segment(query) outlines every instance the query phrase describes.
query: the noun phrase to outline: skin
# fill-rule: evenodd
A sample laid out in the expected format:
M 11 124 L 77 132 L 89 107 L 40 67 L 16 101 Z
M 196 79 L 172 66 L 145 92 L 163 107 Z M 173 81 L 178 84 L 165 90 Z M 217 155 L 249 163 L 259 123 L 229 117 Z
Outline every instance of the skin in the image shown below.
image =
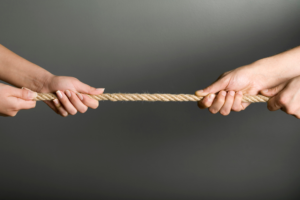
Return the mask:
M 104 93 L 104 88 L 99 88 L 97 89 L 86 84 L 73 77 L 61 76 L 57 76 L 19 56 L 0 44 L 0 79 L 16 87 L 9 86 L 4 84 L 0 84 L 0 106 L 1 104 L 0 115 L 5 116 L 15 116 L 19 110 L 34 108 L 36 104 L 35 101 L 32 101 L 33 98 L 28 99 L 28 95 L 35 96 L 36 92 L 41 93 L 51 93 L 55 92 L 59 98 L 53 101 L 44 101 L 48 106 L 58 114 L 64 117 L 71 115 L 75 115 L 78 111 L 81 113 L 85 113 L 89 107 L 93 109 L 97 108 L 100 103 L 84 94 L 89 94 L 96 95 Z M 24 87 L 27 89 L 20 89 L 20 87 Z M 77 93 L 85 93 L 82 95 Z
M 268 103 L 268 107 L 271 111 L 281 109 L 289 114 L 299 117 L 299 113 L 296 99 L 298 98 L 297 91 L 300 72 L 300 46 L 277 55 L 259 60 L 249 65 L 244 66 L 222 74 L 214 83 L 203 90 L 196 91 L 196 95 L 201 96 L 206 96 L 202 101 L 198 102 L 198 106 L 203 109 L 208 107 L 210 112 L 215 114 L 219 112 L 223 115 L 228 115 L 231 110 L 238 112 L 245 109 L 250 104 L 241 102 L 243 94 L 248 94 L 255 95 L 259 93 L 272 97 Z M 86 112 L 89 107 L 95 109 L 99 105 L 97 101 L 79 93 L 92 94 L 96 95 L 104 92 L 103 88 L 95 88 L 83 83 L 74 77 L 57 76 L 17 55 L 0 44 L 0 79 L 9 83 L 17 87 L 25 87 L 28 89 L 22 89 L 16 88 L 3 84 L 0 85 L 0 90 L 2 97 L 1 104 L 0 115 L 5 116 L 15 116 L 19 110 L 28 109 L 35 107 L 35 103 L 31 97 L 36 95 L 34 91 L 44 93 L 55 92 L 59 98 L 53 101 L 44 101 L 49 107 L 62 116 L 75 115 L 78 111 L 82 113 Z M 266 89 L 270 89 L 267 93 Z
M 0 116 L 11 117 L 15 116 L 18 112 L 20 110 L 30 109 L 35 107 L 36 106 L 36 102 L 31 100 L 35 98 L 36 94 L 24 88 L 25 89 L 20 89 L 7 85 L 0 83 Z
M 268 109 L 271 111 L 275 111 L 280 109 L 287 113 L 287 114 L 292 115 L 299 119 L 300 119 L 300 103 L 299 105 L 300 99 L 300 76 L 299 76 L 290 80 L 275 87 L 270 89 L 264 90 L 262 92 L 263 95 L 271 97 L 269 101 L 268 102 Z
M 196 96 L 205 96 L 198 104 L 199 108 L 203 109 L 208 108 L 211 113 L 215 114 L 219 112 L 224 116 L 228 115 L 230 111 L 234 111 L 238 112 L 245 109 L 251 103 L 243 103 L 241 102 L 243 94 L 255 95 L 259 93 L 266 95 L 269 95 L 262 91 L 267 89 L 276 88 L 283 84 L 288 84 L 291 80 L 300 75 L 300 46 L 277 55 L 259 60 L 249 65 L 243 66 L 223 74 L 212 84 L 203 90 L 196 91 Z M 294 110 L 295 104 L 285 99 L 285 101 L 280 104 L 283 111 L 290 113 L 284 108 L 291 108 L 288 110 Z M 277 96 L 281 93 L 273 93 L 275 100 L 270 100 L 271 102 L 280 100 Z M 295 89 L 300 88 L 293 84 L 296 88 Z M 273 106 L 268 106 L 273 110 Z M 292 93 L 288 96 L 291 97 Z

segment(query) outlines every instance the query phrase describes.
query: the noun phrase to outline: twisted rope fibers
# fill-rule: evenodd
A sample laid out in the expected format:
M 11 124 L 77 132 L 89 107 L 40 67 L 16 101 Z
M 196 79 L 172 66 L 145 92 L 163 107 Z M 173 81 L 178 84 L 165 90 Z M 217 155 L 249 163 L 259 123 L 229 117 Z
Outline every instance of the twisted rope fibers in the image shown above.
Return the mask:
M 199 97 L 195 95 L 187 94 L 161 94 L 159 93 L 153 94 L 125 93 L 106 93 L 98 95 L 93 95 L 85 94 L 92 98 L 99 101 L 153 101 L 151 102 L 158 101 L 168 102 L 172 101 L 177 102 L 199 101 L 203 99 L 203 97 Z M 262 95 L 244 95 L 242 99 L 242 102 L 256 103 L 259 102 L 267 102 L 270 98 Z M 57 99 L 56 95 L 52 93 L 38 93 L 36 98 L 33 100 L 38 101 L 44 101 Z

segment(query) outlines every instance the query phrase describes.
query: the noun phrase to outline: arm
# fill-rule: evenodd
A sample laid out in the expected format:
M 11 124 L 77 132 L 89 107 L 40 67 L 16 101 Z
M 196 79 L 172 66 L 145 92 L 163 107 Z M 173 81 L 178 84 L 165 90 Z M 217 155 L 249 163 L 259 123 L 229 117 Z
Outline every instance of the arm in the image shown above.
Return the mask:
M 49 79 L 50 80 L 52 76 L 53 78 L 53 74 L 31 62 L 19 56 L 11 51 L 0 44 L 0 79 L 17 87 L 25 87 L 30 89 L 34 91 L 40 91 Z
M 95 95 L 102 94 L 104 90 L 103 88 L 95 88 L 83 83 L 76 78 L 72 77 L 60 76 L 56 76 L 52 74 L 46 70 L 36 65 L 17 55 L 0 44 L 0 79 L 13 85 L 17 87 L 25 87 L 30 89 L 36 92 L 48 93 L 56 92 L 58 99 L 51 101 L 45 101 L 45 103 L 57 113 L 65 117 L 69 115 L 67 114 L 75 115 L 78 111 L 82 113 L 86 112 L 88 107 L 95 109 L 97 108 L 99 103 L 95 100 L 90 98 L 85 94 L 93 94 Z M 85 93 L 82 95 L 78 93 Z
M 261 91 L 263 95 L 271 97 L 269 101 L 268 102 L 268 109 L 271 111 L 275 111 L 280 109 L 290 115 L 292 115 L 299 119 L 300 119 L 300 89 L 299 91 L 300 85 L 300 76 L 298 76 L 275 87 Z
M 205 89 L 197 91 L 195 95 L 202 96 L 207 96 L 202 101 L 198 102 L 198 106 L 203 109 L 208 108 L 211 113 L 215 113 L 219 112 L 223 115 L 228 115 L 231 110 L 239 112 L 251 104 L 247 103 L 241 103 L 242 95 L 247 94 L 254 95 L 258 94 L 261 90 L 275 87 L 295 77 L 300 75 L 300 46 L 279 54 L 259 60 L 253 63 L 233 70 L 225 73 L 216 81 Z

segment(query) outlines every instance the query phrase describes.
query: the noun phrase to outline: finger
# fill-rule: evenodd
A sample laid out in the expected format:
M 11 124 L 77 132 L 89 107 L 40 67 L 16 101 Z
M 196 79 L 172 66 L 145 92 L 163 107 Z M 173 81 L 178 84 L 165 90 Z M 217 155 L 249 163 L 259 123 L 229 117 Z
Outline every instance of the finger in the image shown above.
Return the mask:
M 58 115 L 59 114 L 64 117 L 67 117 L 68 116 L 68 112 L 65 110 L 61 104 L 58 99 L 54 99 L 53 102 L 58 111 Z
M 12 102 L 16 105 L 14 109 L 17 110 L 25 110 L 35 108 L 36 104 L 36 101 L 29 100 L 25 100 L 18 98 L 13 98 L 17 101 L 16 102 Z
M 229 91 L 226 96 L 224 105 L 223 106 L 220 111 L 220 115 L 221 114 L 225 116 L 229 115 L 234 101 L 235 92 L 233 91 Z
M 250 105 L 252 104 L 250 103 L 243 102 L 241 105 L 242 105 L 242 110 L 244 110 Z
M 93 99 L 87 95 L 78 93 L 76 94 L 81 101 L 87 106 L 93 109 L 96 109 L 99 105 L 99 101 L 94 99 Z
M 76 83 L 75 87 L 78 93 L 79 92 L 85 94 L 98 95 L 103 93 L 105 89 L 106 88 L 95 88 L 79 81 L 79 82 Z
M 58 90 L 56 93 L 58 97 L 59 100 L 67 112 L 72 115 L 75 115 L 77 112 L 76 108 L 73 106 L 67 97 L 64 93 Z
M 242 102 L 243 94 L 241 91 L 237 91 L 239 92 L 236 92 L 234 100 L 232 107 L 232 110 L 236 112 L 241 112 L 239 111 L 243 110 Z
M 45 103 L 54 111 L 58 114 L 59 114 L 59 111 L 55 105 L 53 101 L 42 101 Z
M 299 109 L 296 113 L 296 114 L 293 115 L 298 119 L 300 119 L 300 111 Z
M 37 93 L 32 91 L 27 88 L 24 88 L 24 87 L 21 89 L 13 87 L 11 87 L 10 90 L 10 96 L 16 97 L 24 100 L 32 100 L 36 98 L 37 97 Z
M 213 101 L 215 97 L 215 94 L 209 94 L 209 95 L 205 97 L 200 101 L 198 103 L 198 107 L 202 109 L 203 109 L 207 108 L 211 106 Z
M 209 109 L 210 112 L 214 114 L 220 111 L 220 110 L 224 104 L 225 100 L 226 92 L 224 91 L 220 91 L 222 92 L 219 92 L 217 96 L 213 102 L 211 107 Z
M 206 88 L 202 91 L 204 94 L 209 93 L 216 93 L 222 90 L 226 89 L 227 85 L 228 86 L 230 78 L 225 76 L 225 77 L 222 78 L 218 80 Z M 201 93 L 201 89 L 200 92 L 198 93 Z
M 286 103 L 282 101 L 284 100 L 280 100 L 280 95 L 276 95 L 276 96 L 270 98 L 268 102 L 268 105 L 267 106 L 270 111 L 275 111 L 282 108 L 284 106 L 282 105 Z
M 265 96 L 272 97 L 270 96 L 275 96 L 277 94 L 285 88 L 286 84 L 284 83 L 285 84 L 281 84 L 275 87 L 268 89 L 261 90 L 260 93 Z
M 195 95 L 199 97 L 203 97 L 208 96 L 209 93 L 203 91 L 203 90 L 199 90 L 195 92 Z M 202 99 L 202 101 L 203 101 L 203 100 Z
M 73 91 L 67 90 L 66 89 L 65 93 L 70 101 L 73 105 L 75 108 L 76 109 L 81 113 L 85 113 L 87 111 L 88 107 L 85 105 L 83 103 Z

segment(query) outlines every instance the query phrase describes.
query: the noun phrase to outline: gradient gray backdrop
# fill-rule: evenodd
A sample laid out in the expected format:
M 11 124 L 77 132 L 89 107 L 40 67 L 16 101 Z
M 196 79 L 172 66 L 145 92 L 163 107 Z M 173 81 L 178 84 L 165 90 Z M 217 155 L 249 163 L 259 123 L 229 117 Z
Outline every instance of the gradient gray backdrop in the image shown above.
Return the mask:
M 15 118 L 0 118 L 0 199 L 214 199 L 299 199 L 300 177 L 300 147 L 299 120 L 280 111 L 269 113 L 265 103 L 251 105 L 245 111 L 224 116 L 211 114 L 206 110 L 201 110 L 193 103 L 101 102 L 97 110 L 90 109 L 87 113 L 63 118 L 56 114 L 42 102 L 38 102 L 35 109 L 20 112 Z M 95 87 L 105 87 L 108 93 L 120 92 L 133 93 L 191 93 L 210 85 L 221 73 L 300 45 L 300 1 L 274 0 L 240 1 L 142 0 L 50 0 L 0 0 L 0 43 L 20 55 L 57 75 L 73 76 Z

